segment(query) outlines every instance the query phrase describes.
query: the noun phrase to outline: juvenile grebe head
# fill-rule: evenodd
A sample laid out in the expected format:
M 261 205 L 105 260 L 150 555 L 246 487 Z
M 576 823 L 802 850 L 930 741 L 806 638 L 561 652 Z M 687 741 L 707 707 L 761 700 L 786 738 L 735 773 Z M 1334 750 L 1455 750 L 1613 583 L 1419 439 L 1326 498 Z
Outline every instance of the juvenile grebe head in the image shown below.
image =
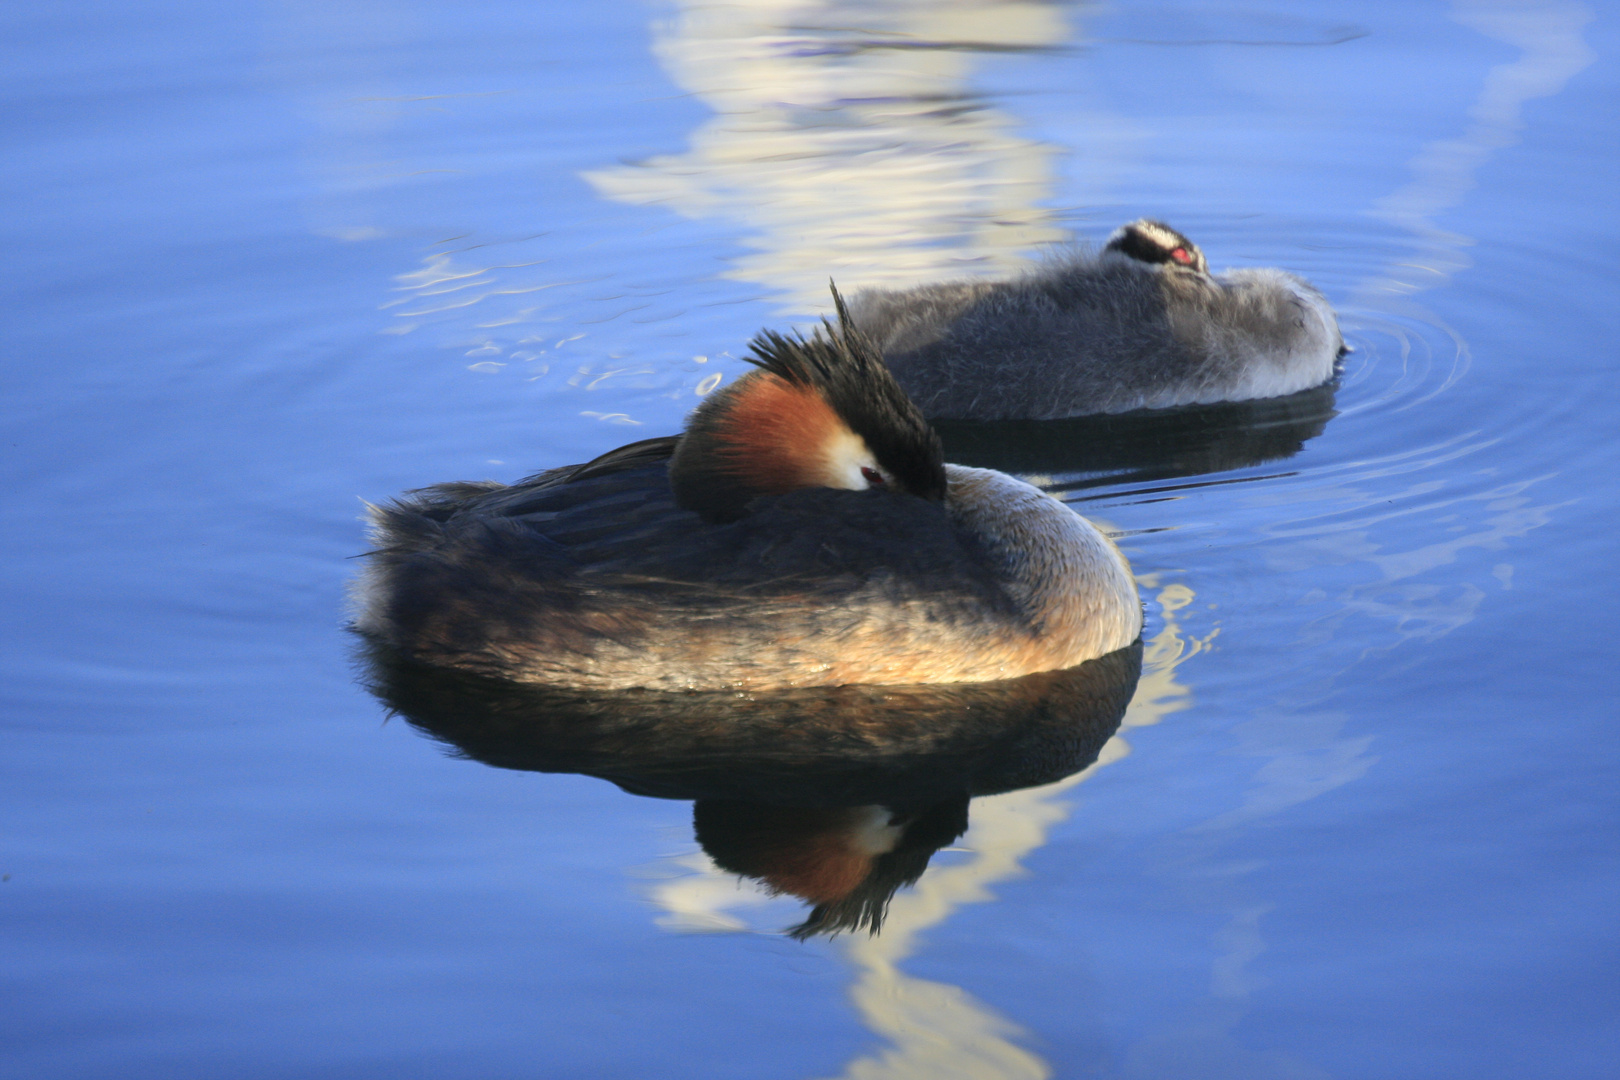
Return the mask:
M 1201 250 L 1187 237 L 1164 223 L 1144 218 L 1120 227 L 1109 238 L 1104 248 L 1105 252 L 1117 252 L 1143 263 L 1177 266 L 1207 275 L 1209 271 L 1207 262 Z
M 676 502 L 714 522 L 736 521 L 755 497 L 817 487 L 853 489 L 887 488 L 938 502 L 945 498 L 946 479 L 940 442 L 917 408 L 903 392 L 872 342 L 854 326 L 835 287 L 838 327 L 826 323 L 809 338 L 765 331 L 752 342 L 750 362 L 759 368 L 711 395 L 690 417 L 669 469 Z

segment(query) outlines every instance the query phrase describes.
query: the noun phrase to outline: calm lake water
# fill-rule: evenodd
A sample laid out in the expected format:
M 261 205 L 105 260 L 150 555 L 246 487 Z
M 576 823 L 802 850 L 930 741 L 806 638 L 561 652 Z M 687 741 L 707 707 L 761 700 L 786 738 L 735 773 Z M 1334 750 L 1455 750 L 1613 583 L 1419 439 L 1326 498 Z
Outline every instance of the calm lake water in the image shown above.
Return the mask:
M 12 5 L 2 16 L 6 282 L 3 767 L 0 789 L 0 1075 L 23 1078 L 1102 1078 L 1610 1078 L 1620 1057 L 1616 519 L 1620 9 L 1570 2 L 1142 4 L 760 2 L 752 5 L 278 0 L 241 6 L 170 3 Z M 383 707 L 358 681 L 343 606 L 365 500 L 438 480 L 515 477 L 672 430 L 764 327 L 804 326 L 828 310 L 824 289 L 1009 273 L 1143 214 L 1167 219 L 1201 244 L 1214 267 L 1281 266 L 1309 277 L 1336 303 L 1355 353 L 1305 418 L 1222 414 L 1140 431 L 1089 427 L 946 432 L 954 455 L 1016 469 L 1119 534 L 1149 603 L 1142 678 L 1121 729 L 1083 774 L 972 802 L 969 830 L 894 900 L 883 935 L 791 940 L 804 906 L 714 869 L 694 842 L 690 802 L 633 796 L 602 780 L 459 760 Z

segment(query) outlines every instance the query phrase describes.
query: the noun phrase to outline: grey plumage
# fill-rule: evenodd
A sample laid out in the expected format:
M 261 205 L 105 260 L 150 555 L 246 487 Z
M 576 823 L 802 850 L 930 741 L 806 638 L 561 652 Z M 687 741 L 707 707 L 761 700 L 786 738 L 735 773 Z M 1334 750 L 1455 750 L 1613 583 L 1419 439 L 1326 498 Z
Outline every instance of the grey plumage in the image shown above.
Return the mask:
M 863 290 L 849 306 L 855 325 L 878 345 L 902 387 L 930 419 L 1044 419 L 1280 396 L 1330 381 L 1344 347 L 1334 313 L 1321 293 L 1299 277 L 1274 269 L 1239 269 L 1212 276 L 1198 247 L 1164 224 L 1142 220 L 1120 228 L 1100 253 L 1079 249 L 1044 267 L 1006 281 L 940 283 L 907 290 Z

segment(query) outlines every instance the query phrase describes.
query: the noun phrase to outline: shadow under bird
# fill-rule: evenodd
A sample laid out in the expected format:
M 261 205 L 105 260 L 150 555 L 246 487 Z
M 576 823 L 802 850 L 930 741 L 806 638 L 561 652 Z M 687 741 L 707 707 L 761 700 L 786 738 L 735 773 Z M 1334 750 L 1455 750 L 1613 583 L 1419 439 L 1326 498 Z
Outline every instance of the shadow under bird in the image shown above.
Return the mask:
M 1041 474 L 1043 490 L 1056 494 L 1084 488 L 1143 483 L 1229 471 L 1284 460 L 1298 454 L 1309 441 L 1321 435 L 1334 417 L 1338 381 L 1334 380 L 1317 387 L 1281 397 L 1049 420 L 935 421 L 947 455 L 959 463 L 1024 475 Z
M 1099 253 L 1081 251 L 1010 281 L 937 283 L 906 290 L 864 289 L 849 304 L 854 323 L 877 344 L 902 387 L 930 419 L 980 420 L 1049 419 L 1275 397 L 1298 392 L 1332 380 L 1345 347 L 1334 312 L 1321 293 L 1300 277 L 1275 269 L 1237 269 L 1211 275 L 1205 256 L 1188 238 L 1161 222 L 1142 219 L 1117 229 Z
M 840 322 L 803 339 L 765 332 L 753 343 L 755 369 L 709 397 L 692 414 L 682 435 L 630 444 L 586 464 L 550 470 L 510 486 L 491 482 L 441 484 L 371 510 L 373 550 L 356 588 L 357 630 L 414 661 L 516 681 L 588 689 L 777 689 L 786 687 L 985 681 L 1066 668 L 1124 647 L 1139 636 L 1143 616 L 1129 567 L 1117 548 L 1091 524 L 1040 490 L 1001 472 L 945 464 L 938 439 L 834 292 Z

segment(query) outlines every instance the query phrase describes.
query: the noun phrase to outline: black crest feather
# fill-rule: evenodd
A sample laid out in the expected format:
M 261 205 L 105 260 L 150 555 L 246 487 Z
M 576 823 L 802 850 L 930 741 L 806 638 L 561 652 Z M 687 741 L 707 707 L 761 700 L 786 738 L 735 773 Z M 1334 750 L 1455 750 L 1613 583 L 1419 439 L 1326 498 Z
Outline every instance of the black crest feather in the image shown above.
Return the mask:
M 947 489 L 940 440 L 894 378 L 874 343 L 856 328 L 840 294 L 833 288 L 838 325 L 826 321 L 810 336 L 763 331 L 753 340 L 748 361 L 759 368 L 709 396 L 690 416 L 671 463 L 670 476 L 678 504 L 716 523 L 738 520 L 759 492 L 747 482 L 747 469 L 739 470 L 726 446 L 728 425 L 734 408 L 765 373 L 815 394 L 863 441 L 879 467 L 892 478 L 897 490 L 937 502 L 943 501 Z M 786 456 L 805 451 L 805 447 L 781 446 L 778 451 Z

